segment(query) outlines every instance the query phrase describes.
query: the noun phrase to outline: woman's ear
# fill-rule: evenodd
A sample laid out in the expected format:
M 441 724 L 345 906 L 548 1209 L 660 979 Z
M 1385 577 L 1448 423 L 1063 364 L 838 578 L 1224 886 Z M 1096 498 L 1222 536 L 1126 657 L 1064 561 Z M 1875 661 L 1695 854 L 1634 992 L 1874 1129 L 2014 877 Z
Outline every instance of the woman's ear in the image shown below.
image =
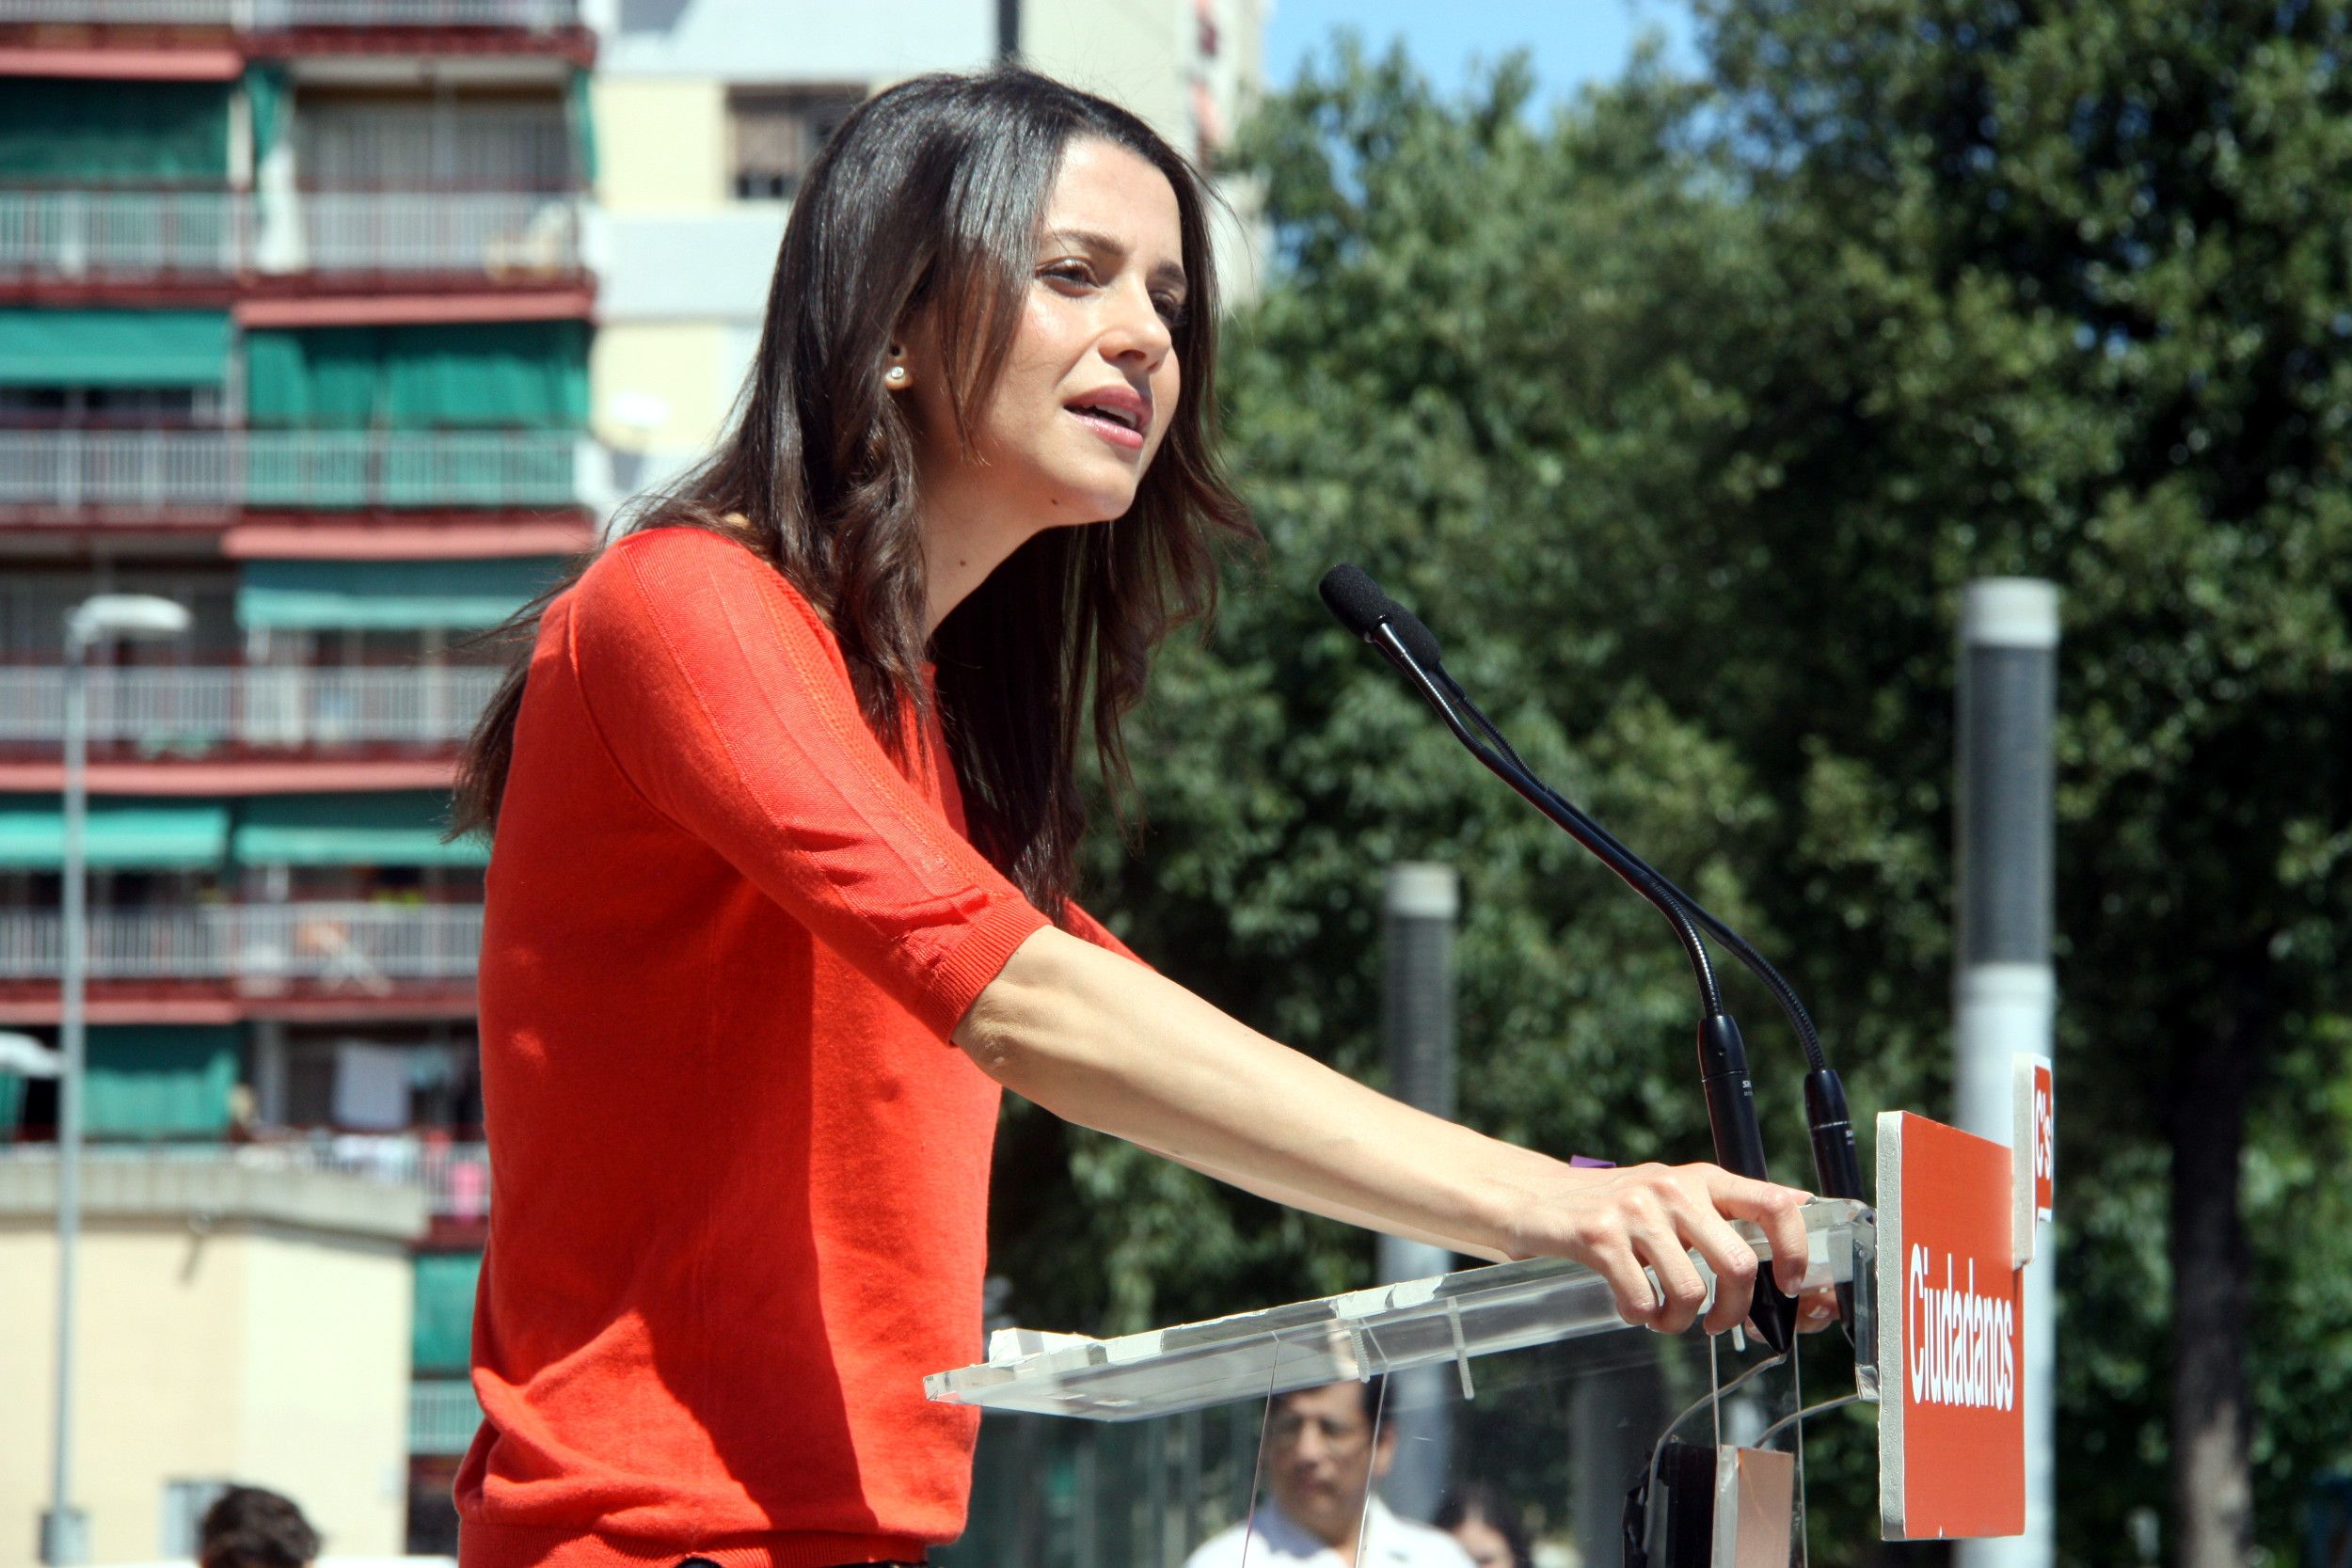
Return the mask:
M 904 389 L 919 383 L 935 390 L 944 385 L 930 312 L 916 309 L 901 320 L 886 344 L 885 378 L 894 389 Z M 888 380 L 888 367 L 902 366 L 906 373 L 902 379 Z

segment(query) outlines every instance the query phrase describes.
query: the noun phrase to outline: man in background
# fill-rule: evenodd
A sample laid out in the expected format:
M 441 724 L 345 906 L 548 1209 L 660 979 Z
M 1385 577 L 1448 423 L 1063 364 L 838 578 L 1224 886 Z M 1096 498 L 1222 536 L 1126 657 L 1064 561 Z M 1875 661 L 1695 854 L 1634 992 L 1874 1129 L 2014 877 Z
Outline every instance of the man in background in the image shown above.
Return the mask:
M 1380 1421 L 1381 1381 L 1362 1382 L 1343 1382 L 1278 1396 L 1268 1418 L 1262 1467 L 1269 1498 L 1256 1509 L 1254 1517 L 1210 1539 L 1188 1558 L 1184 1568 L 1267 1568 L 1279 1564 L 1309 1564 L 1315 1568 L 1471 1568 L 1470 1560 L 1450 1535 L 1396 1516 L 1372 1492 L 1394 1460 L 1395 1429 Z
M 235 1486 L 223 1493 L 206 1512 L 200 1524 L 198 1555 L 200 1568 L 310 1568 L 321 1551 L 321 1538 L 291 1499 L 263 1488 Z

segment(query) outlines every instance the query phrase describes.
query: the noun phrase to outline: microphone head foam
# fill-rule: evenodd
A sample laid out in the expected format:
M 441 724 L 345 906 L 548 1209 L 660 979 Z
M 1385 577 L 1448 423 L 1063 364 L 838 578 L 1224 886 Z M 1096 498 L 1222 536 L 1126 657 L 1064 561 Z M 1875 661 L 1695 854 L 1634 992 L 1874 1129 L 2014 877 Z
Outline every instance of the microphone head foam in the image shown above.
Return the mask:
M 1441 648 L 1434 634 L 1409 610 L 1391 603 L 1391 626 L 1406 653 L 1424 669 L 1433 669 L 1443 665 Z
M 1398 608 L 1366 573 L 1350 563 L 1341 563 L 1324 574 L 1317 590 L 1329 610 L 1349 631 L 1361 638 L 1370 639 L 1381 622 L 1398 613 Z

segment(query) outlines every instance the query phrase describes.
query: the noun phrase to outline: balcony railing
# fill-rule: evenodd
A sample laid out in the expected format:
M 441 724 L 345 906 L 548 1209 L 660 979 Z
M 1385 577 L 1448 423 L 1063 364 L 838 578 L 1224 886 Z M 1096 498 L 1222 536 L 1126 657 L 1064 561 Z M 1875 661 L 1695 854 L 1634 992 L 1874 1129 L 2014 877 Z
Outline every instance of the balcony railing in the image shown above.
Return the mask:
M 321 1170 L 421 1188 L 425 1193 L 430 1212 L 437 1216 L 477 1219 L 486 1214 L 490 1194 L 486 1146 L 480 1142 L 458 1142 L 397 1132 L 393 1133 L 324 1133 L 228 1147 L 222 1153 L 244 1166 L 272 1169 Z
M 422 1190 L 432 1215 L 475 1221 L 486 1215 L 490 1195 L 486 1145 L 411 1132 L 377 1133 L 322 1133 L 282 1135 L 253 1143 L 178 1142 L 99 1143 L 85 1149 L 86 1159 L 156 1162 L 177 1164 L 226 1164 L 264 1171 L 323 1171 Z M 51 1157 L 48 1143 L 0 1145 L 0 1158 L 40 1159 Z
M 0 0 L 0 23 L 68 23 L 135 25 L 214 26 L 256 31 L 318 27 L 420 27 L 475 26 L 542 30 L 573 27 L 580 23 L 580 0 Z
M 89 916 L 88 972 L 92 981 L 230 980 L 251 987 L 300 982 L 381 993 L 405 982 L 469 979 L 475 974 L 484 913 L 479 906 L 416 906 L 323 902 L 98 911 Z M 61 971 L 61 916 L 52 911 L 0 911 L 0 980 L 55 980 Z
M 91 743 L 134 747 L 148 754 L 197 754 L 230 747 L 257 750 L 302 750 L 371 745 L 442 747 L 465 738 L 502 678 L 495 667 L 454 665 L 407 669 L 230 668 L 142 668 L 92 671 L 87 685 Z M 63 740 L 65 675 L 58 668 L 0 668 L 0 747 L 59 745 Z
M 187 510 L 573 506 L 579 504 L 575 468 L 577 438 L 566 432 L 392 432 L 173 430 L 66 431 L 0 429 L 0 507 L 159 514 Z
M 483 1413 L 468 1378 L 419 1379 L 410 1385 L 409 1451 L 412 1455 L 451 1455 L 466 1453 L 483 1419 Z
M 239 271 L 249 247 L 246 198 L 220 192 L 46 190 L 0 191 L 0 275 L 74 278 L 94 275 L 227 277 Z
M 576 274 L 581 268 L 581 215 L 578 200 L 570 196 L 503 192 L 386 193 L 314 192 L 289 198 L 290 221 L 276 221 L 270 202 L 245 193 L 73 190 L 0 191 L 0 277 L 89 278 L 223 277 L 242 274 L 479 274 L 498 279 Z

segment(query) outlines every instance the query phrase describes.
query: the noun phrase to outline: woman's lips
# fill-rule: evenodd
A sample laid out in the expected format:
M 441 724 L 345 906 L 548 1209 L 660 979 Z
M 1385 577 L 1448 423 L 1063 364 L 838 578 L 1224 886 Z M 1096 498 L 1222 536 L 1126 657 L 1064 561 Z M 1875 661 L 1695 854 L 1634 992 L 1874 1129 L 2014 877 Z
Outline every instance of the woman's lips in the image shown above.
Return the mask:
M 1071 413 L 1092 432 L 1110 444 L 1128 451 L 1140 451 L 1144 445 L 1143 434 L 1111 419 L 1080 409 L 1070 409 Z

